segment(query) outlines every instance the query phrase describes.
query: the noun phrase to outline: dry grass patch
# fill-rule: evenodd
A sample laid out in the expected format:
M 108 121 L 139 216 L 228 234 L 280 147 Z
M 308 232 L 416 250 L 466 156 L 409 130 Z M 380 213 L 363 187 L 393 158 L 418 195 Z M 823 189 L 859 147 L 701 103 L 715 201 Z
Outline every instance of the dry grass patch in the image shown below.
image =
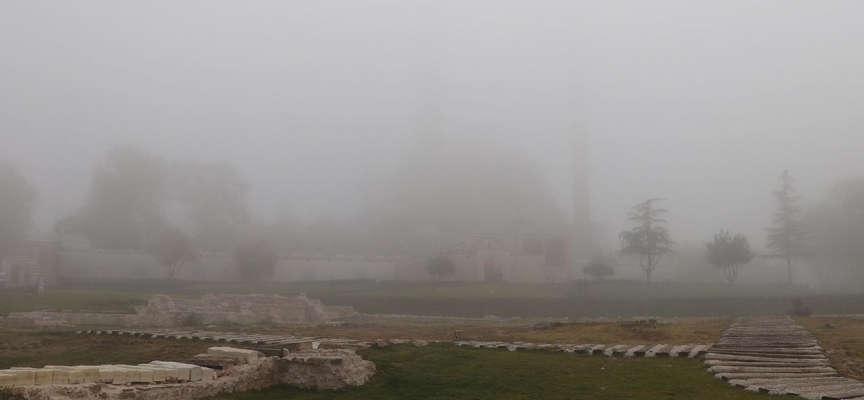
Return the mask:
M 65 331 L 19 330 L 0 330 L 0 369 L 15 367 L 42 367 L 46 365 L 88 365 L 111 364 L 132 364 L 147 363 L 155 360 L 182 361 L 190 357 L 205 352 L 213 343 L 158 339 L 142 339 L 129 336 L 98 335 L 77 335 L 73 332 Z
M 664 321 L 654 324 L 634 324 L 613 322 L 573 322 L 544 329 L 534 328 L 537 321 L 521 320 L 466 320 L 450 319 L 359 317 L 338 326 L 323 326 L 288 328 L 275 328 L 267 333 L 280 333 L 298 336 L 337 337 L 370 341 L 378 339 L 404 339 L 451 340 L 455 330 L 461 330 L 466 340 L 518 341 L 544 343 L 606 343 L 625 344 L 662 343 L 678 344 L 714 342 L 729 323 L 730 319 L 708 318 L 678 319 Z
M 563 326 L 540 330 L 528 330 L 520 332 L 512 332 L 501 335 L 509 341 L 519 341 L 549 343 L 580 343 L 625 344 L 662 343 L 675 344 L 708 343 L 716 341 L 729 324 L 730 319 L 704 318 L 694 318 L 692 319 L 679 319 L 664 321 L 654 324 L 642 324 L 607 322 L 570 323 Z
M 833 367 L 845 376 L 864 381 L 864 318 L 846 317 L 802 317 L 795 320 L 809 330 L 819 341 L 831 361 Z

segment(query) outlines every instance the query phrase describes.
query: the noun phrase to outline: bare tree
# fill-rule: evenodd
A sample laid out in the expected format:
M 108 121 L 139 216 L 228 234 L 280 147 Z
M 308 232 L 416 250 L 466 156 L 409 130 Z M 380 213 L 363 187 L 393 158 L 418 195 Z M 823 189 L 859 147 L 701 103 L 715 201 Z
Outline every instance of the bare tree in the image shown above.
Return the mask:
M 805 233 L 801 219 L 801 213 L 799 203 L 801 197 L 794 194 L 795 190 L 793 186 L 794 180 L 786 169 L 780 177 L 781 187 L 772 193 L 778 204 L 778 209 L 773 214 L 772 222 L 774 226 L 767 228 L 767 247 L 770 252 L 767 256 L 786 260 L 789 284 L 793 284 L 792 269 L 792 262 L 794 258 L 798 258 L 805 254 Z
M 706 249 L 705 256 L 707 260 L 713 267 L 723 269 L 727 282 L 731 285 L 737 279 L 739 269 L 750 262 L 757 255 L 751 251 L 749 243 L 746 237 L 742 234 L 730 235 L 728 231 L 721 230 L 721 233 L 715 234 L 713 242 L 706 243 Z
M 655 208 L 655 203 L 664 199 L 652 198 L 632 207 L 628 213 L 628 221 L 635 224 L 633 229 L 619 233 L 619 238 L 622 247 L 618 254 L 629 256 L 638 256 L 642 270 L 646 273 L 647 282 L 651 282 L 651 275 L 663 257 L 671 257 L 676 254 L 670 247 L 674 243 L 670 238 L 668 230 L 665 226 L 666 221 L 660 217 L 668 210 Z
M 167 275 L 168 279 L 173 279 L 182 269 L 186 264 L 195 262 L 196 258 L 195 252 L 191 238 L 185 233 L 178 229 L 169 227 L 155 240 L 154 251 L 160 261 L 167 269 Z

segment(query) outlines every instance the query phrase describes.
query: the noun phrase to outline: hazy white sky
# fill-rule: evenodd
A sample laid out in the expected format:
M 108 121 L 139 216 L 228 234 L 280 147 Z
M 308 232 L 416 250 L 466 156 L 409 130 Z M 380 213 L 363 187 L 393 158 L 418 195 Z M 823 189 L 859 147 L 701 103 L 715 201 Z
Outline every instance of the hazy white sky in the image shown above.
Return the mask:
M 270 218 L 290 207 L 292 214 L 306 220 L 323 215 L 348 220 L 357 210 L 358 195 L 369 175 L 394 167 L 414 141 L 422 93 L 438 93 L 443 134 L 449 141 L 495 141 L 526 152 L 541 163 L 562 208 L 570 205 L 570 158 L 577 133 L 590 145 L 593 215 L 614 233 L 623 227 L 627 207 L 654 195 L 668 198 L 673 234 L 679 241 L 702 242 L 720 228 L 743 232 L 759 245 L 772 206 L 770 194 L 782 169 L 790 169 L 807 199 L 816 200 L 835 179 L 864 175 L 864 31 L 862 2 L 730 1 L 439 1 L 159 1 L 137 2 L 95 1 L 55 2 L 0 0 L 0 158 L 12 161 L 41 191 L 38 227 L 44 231 L 56 218 L 73 213 L 81 205 L 93 165 L 111 146 L 130 143 L 172 159 L 233 161 L 254 187 L 250 200 L 258 217 Z

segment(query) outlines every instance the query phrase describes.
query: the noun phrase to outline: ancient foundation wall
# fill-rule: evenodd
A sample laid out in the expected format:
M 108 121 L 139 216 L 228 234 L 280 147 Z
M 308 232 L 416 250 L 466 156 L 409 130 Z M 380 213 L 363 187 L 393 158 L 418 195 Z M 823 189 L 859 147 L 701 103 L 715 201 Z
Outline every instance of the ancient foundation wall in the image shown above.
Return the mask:
M 371 361 L 363 360 L 353 350 L 324 350 L 296 353 L 290 353 L 286 358 L 272 357 L 260 359 L 252 363 L 233 367 L 214 380 L 203 380 L 195 382 L 121 385 L 99 383 L 33 386 L 13 388 L 28 400 L 112 400 L 116 399 L 137 400 L 189 400 L 207 398 L 221 394 L 265 389 L 277 385 L 282 384 L 317 390 L 334 390 L 364 385 L 376 373 L 376 367 Z

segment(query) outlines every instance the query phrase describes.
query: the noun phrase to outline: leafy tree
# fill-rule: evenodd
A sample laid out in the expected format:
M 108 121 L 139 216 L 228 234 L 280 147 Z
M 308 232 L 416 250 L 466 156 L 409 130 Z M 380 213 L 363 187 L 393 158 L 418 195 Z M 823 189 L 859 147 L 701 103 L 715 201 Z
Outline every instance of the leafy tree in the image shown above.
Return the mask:
M 640 266 L 646 274 L 647 282 L 651 282 L 651 275 L 663 257 L 673 257 L 676 253 L 669 247 L 674 243 L 670 238 L 668 230 L 664 225 L 666 221 L 660 217 L 668 210 L 655 208 L 655 203 L 663 199 L 657 198 L 651 198 L 642 203 L 633 206 L 628 213 L 628 221 L 636 225 L 630 230 L 619 233 L 619 238 L 622 247 L 618 254 L 629 256 L 637 256 L 640 262 Z
M 236 251 L 234 257 L 235 261 L 238 265 L 241 274 L 243 278 L 251 280 L 258 280 L 272 276 L 275 268 L 279 260 L 279 254 L 267 248 L 264 240 L 259 240 L 254 244 L 246 246 L 239 246 Z
M 426 268 L 429 273 L 439 281 L 444 277 L 454 274 L 456 271 L 456 264 L 449 256 L 443 255 L 439 255 L 429 259 L 427 262 Z
M 168 227 L 159 236 L 155 241 L 153 250 L 162 265 L 166 267 L 167 271 L 168 279 L 173 279 L 182 269 L 185 265 L 196 261 L 196 257 L 194 247 L 191 238 L 184 232 L 176 228 Z
M 204 248 L 215 250 L 231 248 L 237 240 L 237 233 L 249 224 L 249 214 L 246 196 L 250 187 L 240 176 L 234 165 L 229 163 L 179 163 L 174 166 L 171 186 L 179 201 L 185 208 L 199 244 Z
M 163 160 L 137 148 L 131 147 L 117 147 L 108 152 L 104 161 L 95 168 L 86 203 L 75 220 L 77 225 L 74 230 L 81 231 L 100 247 L 112 249 L 140 249 L 145 247 L 147 236 L 164 223 L 161 213 L 161 204 L 166 195 L 167 173 Z
M 756 254 L 751 251 L 749 243 L 746 237 L 740 233 L 733 236 L 727 231 L 721 230 L 721 232 L 714 235 L 714 241 L 706 244 L 705 257 L 710 264 L 716 268 L 723 269 L 725 277 L 730 285 L 737 279 L 739 270 L 743 266 L 752 261 Z
M 792 260 L 805 255 L 805 233 L 801 219 L 801 213 L 799 203 L 801 197 L 794 194 L 795 190 L 793 186 L 794 181 L 787 169 L 780 177 L 781 184 L 779 189 L 772 193 L 778 204 L 778 209 L 773 214 L 773 226 L 767 229 L 767 247 L 770 252 L 768 256 L 786 260 L 789 284 L 793 284 L 792 269 Z
M 596 279 L 601 280 L 615 275 L 615 270 L 610 266 L 605 263 L 601 262 L 592 262 L 585 266 L 582 270 L 584 274 L 588 275 Z
M 5 251 L 19 243 L 27 234 L 31 226 L 32 211 L 35 207 L 38 193 L 12 165 L 6 162 L 0 162 L 0 259 Z

